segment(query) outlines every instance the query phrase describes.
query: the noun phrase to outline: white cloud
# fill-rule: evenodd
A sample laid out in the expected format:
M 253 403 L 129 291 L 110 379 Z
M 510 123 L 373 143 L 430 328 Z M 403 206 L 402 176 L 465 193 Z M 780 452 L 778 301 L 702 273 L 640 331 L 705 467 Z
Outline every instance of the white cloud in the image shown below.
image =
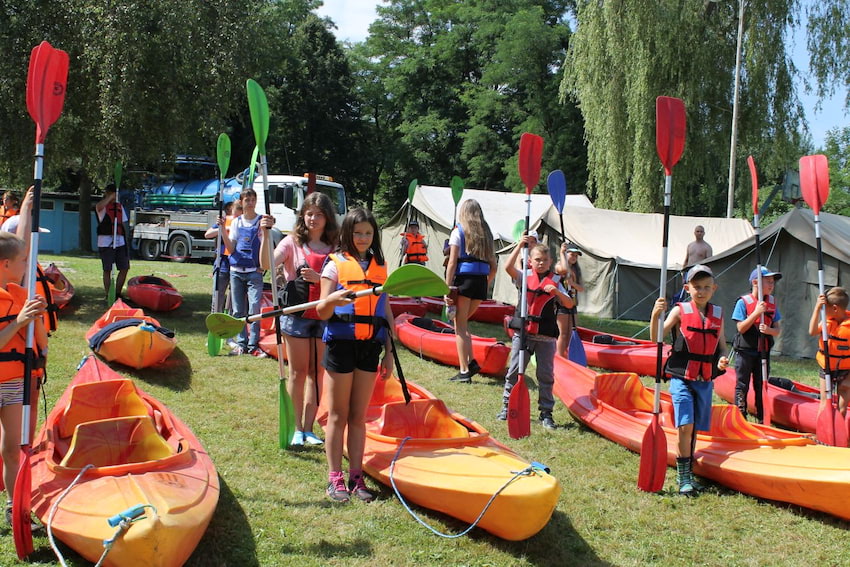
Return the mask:
M 377 3 L 373 0 L 324 0 L 323 6 L 315 11 L 321 16 L 329 16 L 337 26 L 336 37 L 343 41 L 358 42 L 362 41 L 368 36 L 368 27 L 376 18 L 375 7 Z

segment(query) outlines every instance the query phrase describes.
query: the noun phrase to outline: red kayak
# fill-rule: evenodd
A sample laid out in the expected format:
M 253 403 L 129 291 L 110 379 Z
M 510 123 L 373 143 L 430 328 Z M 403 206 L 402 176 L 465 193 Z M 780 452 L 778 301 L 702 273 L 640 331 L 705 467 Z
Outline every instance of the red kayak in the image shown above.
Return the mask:
M 395 318 L 395 329 L 400 342 L 409 349 L 423 357 L 448 365 L 458 367 L 459 363 L 453 326 L 438 320 L 412 316 L 408 314 L 403 314 Z M 472 335 L 473 358 L 481 365 L 481 374 L 496 376 L 504 376 L 511 348 L 495 338 L 480 337 Z
M 52 293 L 53 301 L 59 309 L 65 308 L 73 297 L 75 293 L 74 287 L 67 278 L 53 262 L 44 269 L 44 274 L 53 286 Z
M 389 303 L 394 317 L 407 313 L 419 317 L 423 317 L 428 309 L 425 303 L 419 298 L 393 297 L 389 297 Z
M 505 316 L 512 316 L 516 310 L 513 305 L 493 300 L 484 300 L 470 318 L 470 320 L 499 325 Z M 423 297 L 421 299 L 429 312 L 441 314 L 445 305 L 443 299 L 435 297 Z
M 171 283 L 161 278 L 152 276 L 139 276 L 131 278 L 127 284 L 127 293 L 130 300 L 143 307 L 151 310 L 160 312 L 173 310 L 179 307 L 183 300 L 182 296 Z

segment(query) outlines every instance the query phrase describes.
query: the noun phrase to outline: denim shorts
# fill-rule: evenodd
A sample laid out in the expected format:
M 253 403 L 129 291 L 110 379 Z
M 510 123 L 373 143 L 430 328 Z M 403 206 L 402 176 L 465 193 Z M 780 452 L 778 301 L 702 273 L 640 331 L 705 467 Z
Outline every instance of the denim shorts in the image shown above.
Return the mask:
M 281 318 L 281 332 L 289 336 L 297 338 L 322 338 L 323 332 L 327 321 L 307 318 L 293 315 L 283 315 Z
M 697 431 L 706 431 L 710 430 L 712 405 L 713 383 L 709 381 L 688 380 L 674 377 L 670 380 L 670 392 L 674 406 L 676 427 L 693 423 Z

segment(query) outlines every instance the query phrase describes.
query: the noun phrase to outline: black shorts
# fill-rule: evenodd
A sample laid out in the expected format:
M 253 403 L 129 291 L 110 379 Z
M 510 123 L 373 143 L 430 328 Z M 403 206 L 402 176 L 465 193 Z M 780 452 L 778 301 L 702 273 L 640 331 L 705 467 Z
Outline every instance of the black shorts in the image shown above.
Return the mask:
M 326 370 L 339 373 L 349 373 L 358 370 L 370 372 L 377 372 L 379 360 L 383 345 L 374 341 L 348 340 L 330 340 L 326 345 L 323 361 Z
M 454 280 L 454 284 L 458 289 L 459 295 L 474 300 L 483 300 L 487 299 L 488 284 L 487 275 L 478 275 L 456 274 Z
M 111 246 L 107 247 L 99 247 L 99 253 L 102 263 L 103 271 L 107 272 L 112 270 L 112 266 L 114 263 L 119 271 L 129 269 L 130 265 L 127 244 L 113 249 Z

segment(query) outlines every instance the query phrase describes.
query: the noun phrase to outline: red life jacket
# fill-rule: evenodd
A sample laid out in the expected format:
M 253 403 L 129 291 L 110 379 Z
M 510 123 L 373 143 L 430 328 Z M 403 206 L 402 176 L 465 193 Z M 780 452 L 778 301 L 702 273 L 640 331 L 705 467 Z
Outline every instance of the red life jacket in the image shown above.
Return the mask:
M 350 304 L 336 307 L 324 330 L 323 338 L 324 342 L 341 339 L 348 340 L 372 340 L 382 343 L 386 340 L 387 321 L 385 317 L 387 295 L 382 293 L 376 296 L 372 294 L 357 298 Z M 355 292 L 383 285 L 387 277 L 386 265 L 378 265 L 373 257 L 364 273 L 358 261 L 344 253 L 329 254 L 328 258 L 336 264 L 338 275 L 338 289 L 345 289 Z
M 123 221 L 127 220 L 123 218 L 123 206 L 118 202 L 114 202 L 107 205 L 104 209 L 104 215 L 97 225 L 97 234 L 113 236 L 113 228 L 116 228 L 116 235 L 124 235 Z M 117 226 L 114 224 L 117 216 Z
M 548 272 L 541 278 L 536 272 L 527 276 L 527 310 L 526 329 L 528 333 L 553 337 L 558 335 L 558 329 L 555 309 L 557 301 L 555 295 L 545 292 L 544 288 L 549 285 L 559 285 L 554 279 L 552 272 Z
M 738 333 L 733 342 L 733 346 L 738 350 L 760 351 L 759 338 L 762 336 L 767 339 L 767 352 L 771 349 L 774 341 L 772 336 L 762 335 L 759 331 L 759 321 L 757 321 L 744 333 Z M 766 304 L 766 310 L 764 314 L 764 323 L 771 328 L 776 311 L 776 304 L 774 295 L 766 295 L 764 300 Z M 744 303 L 746 310 L 746 316 L 749 317 L 753 312 L 758 303 L 755 295 L 751 293 L 739 297 Z
M 408 243 L 406 255 L 406 263 L 420 263 L 424 264 L 428 259 L 427 254 L 427 250 L 424 237 L 422 234 L 414 234 L 406 232 L 402 234 Z
M 850 312 L 845 312 L 845 319 L 839 323 L 833 318 L 827 318 L 828 345 L 829 349 L 830 371 L 845 370 L 850 370 Z M 821 368 L 826 369 L 826 364 L 822 334 L 819 343 L 819 349 L 816 356 L 817 361 Z
M 671 376 L 691 380 L 709 381 L 714 379 L 720 373 L 716 366 L 720 356 L 720 332 L 722 324 L 722 308 L 711 303 L 707 304 L 705 317 L 701 314 L 694 301 L 677 304 L 680 310 L 680 324 L 674 340 L 672 352 L 666 363 L 665 372 Z

